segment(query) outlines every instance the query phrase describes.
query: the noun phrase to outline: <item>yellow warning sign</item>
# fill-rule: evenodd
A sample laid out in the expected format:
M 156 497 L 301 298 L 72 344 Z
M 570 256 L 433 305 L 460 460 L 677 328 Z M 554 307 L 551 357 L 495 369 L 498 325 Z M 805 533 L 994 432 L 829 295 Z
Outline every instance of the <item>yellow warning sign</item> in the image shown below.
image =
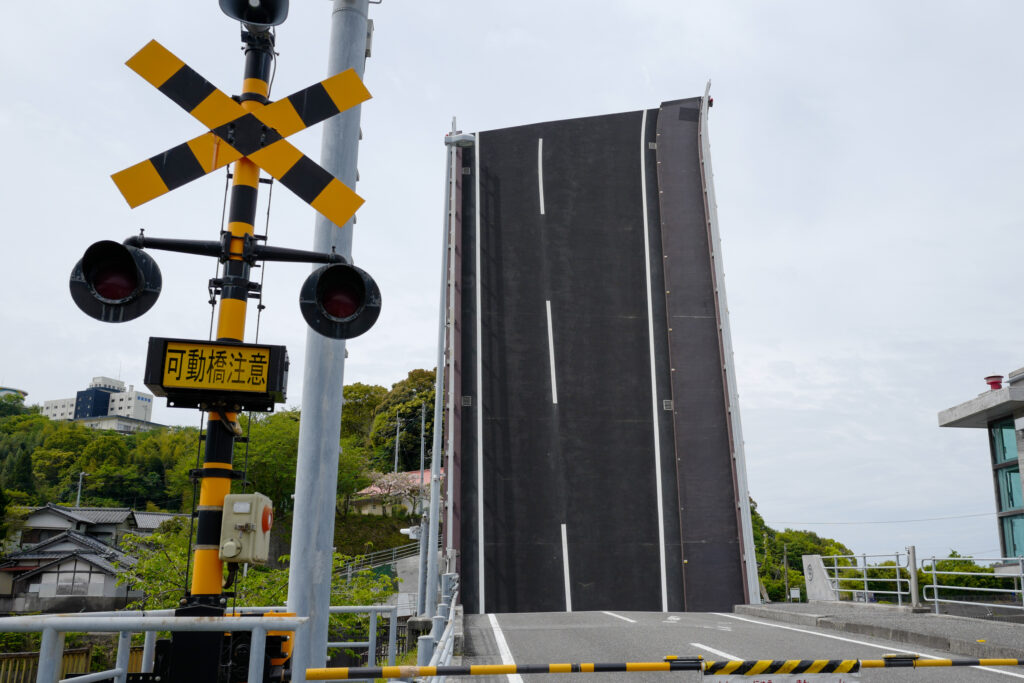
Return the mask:
M 270 347 L 223 345 L 210 343 L 167 341 L 164 354 L 161 385 L 166 388 L 172 388 L 266 393 L 268 389 L 268 367 L 270 360 Z

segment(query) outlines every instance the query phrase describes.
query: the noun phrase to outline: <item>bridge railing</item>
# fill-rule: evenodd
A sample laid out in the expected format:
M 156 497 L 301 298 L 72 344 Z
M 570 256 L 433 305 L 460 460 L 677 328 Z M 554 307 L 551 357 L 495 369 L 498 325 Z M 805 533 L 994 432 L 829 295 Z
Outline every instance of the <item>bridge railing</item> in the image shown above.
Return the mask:
M 923 585 L 923 600 L 932 603 L 935 614 L 940 613 L 940 604 L 966 605 L 989 610 L 1005 609 L 1010 610 L 1024 610 L 1024 558 L 1019 557 L 1007 558 L 937 558 L 933 557 L 921 560 L 921 572 L 930 578 L 930 582 Z M 987 571 L 972 571 L 970 567 L 976 568 L 988 563 Z M 1005 596 L 1005 600 L 999 600 L 1000 596 Z
M 872 555 L 835 555 L 822 557 L 829 581 L 839 600 L 846 594 L 855 602 L 871 602 L 879 596 L 890 596 L 890 600 L 901 606 L 905 603 L 911 604 L 916 590 L 916 577 L 911 552 L 903 553 L 897 552 L 892 554 Z
M 293 632 L 297 643 L 308 642 L 308 617 L 283 616 L 284 607 L 240 607 L 233 614 L 220 617 L 179 617 L 170 609 L 162 610 L 33 615 L 0 618 L 0 632 L 35 632 L 43 634 L 33 679 L 38 683 L 87 683 L 109 679 L 117 683 L 126 683 L 132 651 L 131 640 L 135 633 L 145 633 L 141 667 L 142 673 L 153 673 L 156 638 L 158 631 L 251 632 L 247 680 L 263 680 L 264 654 L 268 632 L 278 631 Z M 61 679 L 65 636 L 69 632 L 117 633 L 118 639 L 114 668 L 69 679 Z M 396 657 L 397 607 L 392 605 L 367 606 L 331 606 L 330 613 L 370 614 L 370 629 L 367 641 L 328 643 L 328 648 L 368 648 L 370 662 L 375 659 L 378 617 L 388 615 L 390 622 L 388 656 L 388 665 L 394 665 Z M 292 683 L 304 682 L 307 663 L 302 655 L 306 648 L 295 647 L 292 656 Z M 276 611 L 277 615 L 264 614 Z
M 455 636 L 457 620 L 457 606 L 459 589 L 459 574 L 449 573 L 441 576 L 441 600 L 438 605 L 430 633 L 419 637 L 417 644 L 417 666 L 428 666 L 433 667 L 446 666 L 451 663 L 455 645 Z M 431 681 L 445 680 L 443 678 L 431 677 Z

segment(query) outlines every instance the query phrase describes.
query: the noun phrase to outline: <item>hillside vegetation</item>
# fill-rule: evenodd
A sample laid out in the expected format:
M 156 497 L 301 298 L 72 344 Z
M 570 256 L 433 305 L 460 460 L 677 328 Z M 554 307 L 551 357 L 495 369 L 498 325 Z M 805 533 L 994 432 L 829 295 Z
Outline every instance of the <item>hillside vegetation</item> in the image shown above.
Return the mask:
M 6 527 L 17 521 L 6 511 L 48 503 L 74 505 L 81 485 L 81 505 L 191 513 L 196 488 L 188 473 L 202 465 L 200 430 L 193 427 L 167 427 L 131 435 L 89 429 L 74 422 L 48 420 L 34 406 L 25 406 L 19 396 L 6 396 L 0 399 L 0 507 Z M 399 470 L 419 469 L 421 413 L 424 418 L 425 463 L 429 466 L 433 424 L 434 372 L 417 368 L 390 388 L 356 383 L 344 387 L 345 408 L 341 426 L 337 508 L 341 518 L 347 517 L 352 496 L 380 474 L 394 469 L 396 422 L 401 420 L 398 454 Z M 234 468 L 245 472 L 246 480 L 233 483 L 233 492 L 258 491 L 272 498 L 279 519 L 289 520 L 295 481 L 300 411 L 292 407 L 270 414 L 241 415 L 240 422 L 249 442 L 235 445 Z M 338 548 L 361 549 L 371 543 L 376 550 L 409 541 L 396 530 L 407 523 L 362 520 L 338 524 L 349 536 Z

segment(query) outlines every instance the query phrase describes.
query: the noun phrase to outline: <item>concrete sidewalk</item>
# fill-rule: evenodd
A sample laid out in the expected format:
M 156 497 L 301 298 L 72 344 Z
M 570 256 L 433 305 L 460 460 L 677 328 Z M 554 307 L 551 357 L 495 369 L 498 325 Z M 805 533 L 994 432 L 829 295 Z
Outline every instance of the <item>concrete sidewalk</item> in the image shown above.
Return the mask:
M 763 605 L 736 605 L 734 613 L 788 624 L 823 628 L 846 633 L 877 637 L 972 658 L 1024 658 L 1024 625 L 997 621 L 912 611 L 909 607 L 845 602 L 816 602 L 812 603 L 774 603 Z

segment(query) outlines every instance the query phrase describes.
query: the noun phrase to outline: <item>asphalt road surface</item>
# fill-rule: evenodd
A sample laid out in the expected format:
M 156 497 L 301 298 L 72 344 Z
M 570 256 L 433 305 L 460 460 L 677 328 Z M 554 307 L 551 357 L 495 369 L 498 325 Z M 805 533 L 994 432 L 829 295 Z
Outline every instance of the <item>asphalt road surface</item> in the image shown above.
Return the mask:
M 916 649 L 901 643 L 863 636 L 850 636 L 815 628 L 791 626 L 744 616 L 722 613 L 607 612 L 594 612 L 467 615 L 465 625 L 466 644 L 463 664 L 515 663 L 520 664 L 661 661 L 666 655 L 703 656 L 706 660 L 745 659 L 880 659 L 884 654 L 916 652 L 925 658 L 957 658 L 942 651 Z M 843 681 L 913 681 L 921 683 L 1024 680 L 1022 667 L 979 668 L 971 667 L 922 669 L 865 669 L 856 677 L 844 675 Z M 571 674 L 477 677 L 465 680 L 502 681 L 602 681 L 653 682 L 670 680 L 697 681 L 703 678 L 690 672 L 658 673 Z M 794 680 L 762 675 L 737 680 L 765 683 L 775 680 Z M 730 680 L 726 676 L 707 676 L 702 679 L 708 682 Z M 822 680 L 812 676 L 807 681 Z

